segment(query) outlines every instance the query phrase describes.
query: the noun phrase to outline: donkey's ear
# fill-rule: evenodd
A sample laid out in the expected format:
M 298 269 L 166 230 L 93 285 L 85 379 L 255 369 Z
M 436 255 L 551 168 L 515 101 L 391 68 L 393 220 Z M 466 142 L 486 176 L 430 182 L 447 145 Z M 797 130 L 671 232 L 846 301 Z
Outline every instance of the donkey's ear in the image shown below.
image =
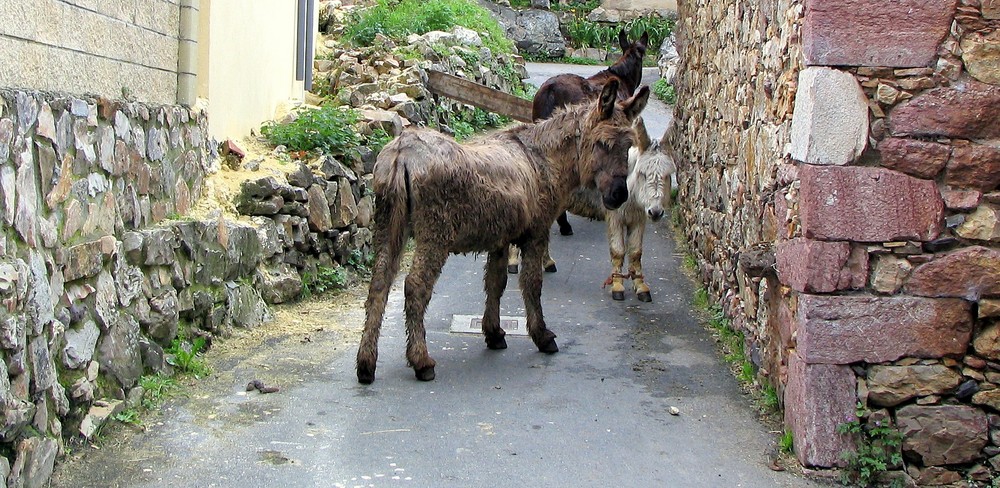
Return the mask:
M 650 92 L 649 86 L 645 85 L 638 90 L 634 96 L 624 102 L 623 109 L 628 119 L 634 121 L 644 109 L 647 103 Z
M 638 41 L 637 42 L 641 47 L 644 51 L 648 46 L 649 38 L 648 31 L 644 31 L 642 35 Z
M 612 78 L 609 82 L 605 84 L 599 99 L 599 109 L 601 113 L 601 120 L 605 120 L 611 117 L 614 113 L 619 83 L 617 79 Z
M 628 50 L 631 44 L 628 40 L 627 35 L 624 29 L 621 29 L 618 35 L 618 40 L 623 53 Z

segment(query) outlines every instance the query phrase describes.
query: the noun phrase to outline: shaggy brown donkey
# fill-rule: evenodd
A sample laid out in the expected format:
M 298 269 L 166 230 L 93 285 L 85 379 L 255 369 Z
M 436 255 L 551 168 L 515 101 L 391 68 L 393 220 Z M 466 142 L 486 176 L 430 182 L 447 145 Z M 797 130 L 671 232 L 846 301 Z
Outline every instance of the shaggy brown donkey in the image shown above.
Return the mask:
M 552 223 L 572 191 L 583 186 L 598 189 L 604 206 L 612 210 L 622 205 L 628 198 L 626 183 L 628 150 L 637 141 L 632 123 L 646 105 L 649 93 L 647 86 L 625 102 L 616 103 L 617 82 L 612 81 L 594 102 L 570 107 L 539 123 L 521 125 L 464 145 L 429 129 L 407 130 L 380 152 L 373 172 L 376 203 L 375 259 L 366 307 L 366 319 L 357 357 L 357 381 L 367 384 L 374 381 L 377 361 L 377 344 L 390 288 L 399 269 L 399 261 L 408 236 L 412 235 L 415 245 L 412 267 L 405 280 L 406 359 L 420 381 L 435 378 L 435 361 L 428 355 L 423 317 L 434 286 L 450 253 L 486 252 L 485 281 L 486 301 L 482 325 L 488 349 L 506 349 L 505 333 L 499 324 L 501 296 L 508 280 L 505 268 L 509 243 L 515 243 L 523 249 L 524 263 L 520 278 L 529 334 L 540 352 L 557 353 L 556 335 L 546 328 L 541 307 L 542 261 Z
M 641 83 L 643 59 L 647 49 L 649 37 L 645 31 L 635 43 L 630 43 L 624 30 L 620 30 L 618 38 L 623 54 L 617 61 L 607 68 L 588 78 L 573 74 L 561 74 L 550 78 L 541 85 L 533 98 L 532 109 L 532 119 L 536 122 L 550 117 L 557 108 L 594 99 L 611 79 L 618 81 L 618 99 L 622 100 L 631 97 Z M 557 219 L 561 235 L 573 235 L 572 227 L 568 221 L 565 212 L 561 212 Z M 546 271 L 555 271 L 554 264 Z

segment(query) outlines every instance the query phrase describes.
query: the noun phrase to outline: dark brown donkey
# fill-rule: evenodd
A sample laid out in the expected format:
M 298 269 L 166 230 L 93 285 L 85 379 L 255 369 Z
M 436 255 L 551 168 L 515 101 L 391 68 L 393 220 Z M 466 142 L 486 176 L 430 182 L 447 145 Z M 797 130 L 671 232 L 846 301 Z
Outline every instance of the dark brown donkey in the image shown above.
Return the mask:
M 641 82 L 643 60 L 648 44 L 648 33 L 644 32 L 637 42 L 630 43 L 624 30 L 620 30 L 618 38 L 623 54 L 617 61 L 607 68 L 588 78 L 573 74 L 560 74 L 548 79 L 540 86 L 533 99 L 532 108 L 532 120 L 537 121 L 550 117 L 557 108 L 594 99 L 610 80 L 618 80 L 618 99 L 622 100 L 631 97 Z M 565 212 L 561 212 L 557 220 L 562 235 L 572 235 L 573 231 Z M 548 271 L 554 271 L 554 263 Z
M 552 224 L 570 192 L 585 186 L 599 191 L 605 208 L 616 209 L 627 200 L 628 149 L 637 142 L 633 122 L 646 105 L 650 89 L 644 87 L 632 98 L 616 104 L 618 82 L 609 82 L 597 100 L 557 111 L 547 121 L 517 126 L 461 146 L 449 137 L 428 129 L 408 129 L 381 151 L 374 168 L 374 189 L 376 202 L 375 259 L 366 307 L 366 319 L 357 357 L 357 381 L 367 384 L 374 381 L 377 361 L 377 344 L 390 288 L 399 269 L 400 256 L 410 234 L 415 244 L 413 263 L 405 281 L 406 358 L 420 381 L 435 378 L 435 361 L 429 356 L 425 338 L 424 316 L 433 288 L 450 253 L 487 252 L 484 281 L 486 300 L 482 323 L 487 348 L 506 349 L 505 332 L 500 326 L 500 300 L 507 283 L 506 263 L 509 244 L 516 243 L 524 252 L 524 266 L 519 278 L 529 334 L 539 351 L 557 353 L 556 335 L 546 328 L 541 307 L 542 261 Z

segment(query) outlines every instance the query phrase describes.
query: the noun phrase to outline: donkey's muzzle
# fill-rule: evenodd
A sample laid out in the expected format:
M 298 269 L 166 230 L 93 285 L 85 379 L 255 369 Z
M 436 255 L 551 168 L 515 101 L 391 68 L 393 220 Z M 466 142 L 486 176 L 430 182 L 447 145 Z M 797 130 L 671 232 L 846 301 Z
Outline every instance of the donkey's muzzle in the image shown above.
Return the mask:
M 647 210 L 647 214 L 650 220 L 654 222 L 658 221 L 663 217 L 664 213 L 663 208 L 651 208 Z
M 628 198 L 628 191 L 626 181 L 626 179 L 622 177 L 617 177 L 612 180 L 610 188 L 603 196 L 603 203 L 606 208 L 610 210 L 615 210 L 625 203 Z

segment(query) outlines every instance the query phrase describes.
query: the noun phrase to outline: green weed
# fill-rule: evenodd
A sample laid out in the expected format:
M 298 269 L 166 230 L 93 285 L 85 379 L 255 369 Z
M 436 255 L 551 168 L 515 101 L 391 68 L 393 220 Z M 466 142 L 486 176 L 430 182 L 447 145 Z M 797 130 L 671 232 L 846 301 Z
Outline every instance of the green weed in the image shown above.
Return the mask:
M 841 453 L 841 457 L 848 465 L 842 470 L 841 479 L 844 483 L 854 486 L 867 487 L 874 486 L 881 474 L 902 463 L 901 446 L 904 436 L 885 420 L 876 420 L 868 419 L 866 423 L 861 422 L 869 413 L 859 401 L 857 406 L 856 417 L 838 425 L 837 433 L 853 436 L 856 448 L 854 451 L 846 450 Z
M 121 411 L 117 413 L 112 416 L 113 419 L 119 422 L 124 423 L 135 425 L 141 425 L 142 421 L 141 423 L 139 412 L 134 408 L 129 408 Z
M 782 453 L 791 454 L 794 452 L 794 444 L 793 435 L 791 431 L 786 430 L 781 437 L 779 441 L 779 447 Z
M 152 410 L 159 407 L 170 391 L 177 387 L 177 383 L 171 378 L 159 374 L 140 377 L 139 382 L 144 391 L 142 402 L 142 406 L 148 410 Z
M 694 307 L 698 309 L 704 310 L 708 309 L 710 305 L 708 292 L 705 288 L 700 288 L 695 291 L 693 302 Z M 687 262 L 685 262 L 685 267 L 687 267 Z
M 302 297 L 307 298 L 314 295 L 321 295 L 327 292 L 344 288 L 347 282 L 347 274 L 345 269 L 341 266 L 336 267 L 318 266 L 315 272 L 305 272 L 302 277 L 303 285 Z
M 286 124 L 279 124 L 273 121 L 264 122 L 261 128 L 261 133 L 273 146 L 284 145 L 291 151 L 311 151 L 318 150 L 324 153 L 334 155 L 347 155 L 353 153 L 362 141 L 355 128 L 359 116 L 354 110 L 329 105 L 316 109 L 309 108 L 298 110 L 296 120 Z
M 760 396 L 760 402 L 765 411 L 772 412 L 777 412 L 779 408 L 779 399 L 777 391 L 774 386 L 767 384 L 763 387 Z
M 205 349 L 206 341 L 204 337 L 197 337 L 190 341 L 179 336 L 172 341 L 170 348 L 166 350 L 168 363 L 175 367 L 178 372 L 190 375 L 196 378 L 200 378 L 208 376 L 211 372 L 210 368 L 199 355 Z
M 495 54 L 513 52 L 513 42 L 507 39 L 504 31 L 487 10 L 471 0 L 378 0 L 374 7 L 360 11 L 346 22 L 347 27 L 344 32 L 345 39 L 357 46 L 371 46 L 377 34 L 381 34 L 390 38 L 399 40 L 404 39 L 410 34 L 422 34 L 435 30 L 448 31 L 454 26 L 459 25 L 480 33 L 484 46 L 489 48 Z
M 654 95 L 665 103 L 672 105 L 676 103 L 676 92 L 674 87 L 668 83 L 666 79 L 661 78 L 652 84 L 652 91 Z

